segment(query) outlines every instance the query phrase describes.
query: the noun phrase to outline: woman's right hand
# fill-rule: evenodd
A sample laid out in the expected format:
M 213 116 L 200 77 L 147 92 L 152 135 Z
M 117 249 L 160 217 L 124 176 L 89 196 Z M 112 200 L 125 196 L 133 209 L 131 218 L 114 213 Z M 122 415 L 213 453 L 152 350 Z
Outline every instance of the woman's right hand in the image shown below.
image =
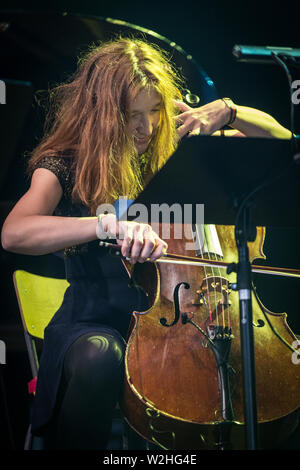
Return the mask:
M 162 256 L 167 251 L 168 245 L 157 234 L 150 225 L 131 221 L 118 221 L 114 214 L 108 214 L 101 217 L 101 222 L 104 233 L 116 238 L 117 242 L 121 247 L 121 252 L 124 257 L 130 260 L 133 265 L 137 262 L 142 263 L 149 259 L 152 263 L 153 262 Z

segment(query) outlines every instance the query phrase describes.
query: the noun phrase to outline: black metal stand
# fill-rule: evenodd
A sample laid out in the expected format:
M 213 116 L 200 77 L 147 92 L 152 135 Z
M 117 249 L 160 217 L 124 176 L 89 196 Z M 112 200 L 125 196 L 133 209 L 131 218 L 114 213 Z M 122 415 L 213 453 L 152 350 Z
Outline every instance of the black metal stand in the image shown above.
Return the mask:
M 249 218 L 249 208 L 241 208 L 235 231 L 235 235 L 238 252 L 238 264 L 231 264 L 226 271 L 229 273 L 233 271 L 237 271 L 237 289 L 239 296 L 240 318 L 240 330 L 243 373 L 244 408 L 247 450 L 254 450 L 259 447 L 258 438 L 257 408 L 256 399 L 256 374 L 252 311 L 252 301 L 251 297 L 252 283 L 251 267 L 249 259 L 248 241 L 254 241 L 256 237 L 254 227 L 251 226 Z

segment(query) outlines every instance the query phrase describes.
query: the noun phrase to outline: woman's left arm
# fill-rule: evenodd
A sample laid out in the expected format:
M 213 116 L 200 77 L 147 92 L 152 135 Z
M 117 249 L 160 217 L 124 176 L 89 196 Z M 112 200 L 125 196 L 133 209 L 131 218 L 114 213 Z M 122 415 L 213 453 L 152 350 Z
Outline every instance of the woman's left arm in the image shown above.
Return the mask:
M 292 132 L 284 127 L 270 115 L 266 113 L 256 109 L 244 106 L 234 105 L 236 110 L 236 117 L 234 122 L 229 126 L 239 131 L 248 137 L 266 137 L 284 139 L 290 139 L 292 136 Z
M 175 117 L 178 125 L 177 131 L 180 139 L 185 135 L 189 136 L 202 134 L 207 135 L 221 135 L 220 129 L 229 124 L 232 114 L 232 109 L 225 101 L 219 99 L 198 108 L 191 108 L 183 102 L 176 101 L 176 105 L 182 113 Z M 234 119 L 229 125 L 233 130 L 225 130 L 224 134 L 230 136 L 259 137 L 289 139 L 292 137 L 292 133 L 275 120 L 271 115 L 256 109 L 244 106 L 237 105 L 233 103 L 232 106 L 235 110 Z

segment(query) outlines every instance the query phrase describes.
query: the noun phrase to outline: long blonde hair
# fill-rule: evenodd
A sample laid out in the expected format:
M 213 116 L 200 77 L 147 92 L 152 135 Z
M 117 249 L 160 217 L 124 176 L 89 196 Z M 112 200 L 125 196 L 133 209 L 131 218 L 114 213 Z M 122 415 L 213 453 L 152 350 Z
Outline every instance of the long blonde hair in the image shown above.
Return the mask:
M 29 171 L 33 170 L 37 162 L 45 156 L 62 154 L 67 150 L 72 150 L 74 158 L 75 181 L 73 191 L 73 199 L 83 201 L 93 215 L 98 205 L 115 201 L 121 195 L 134 199 L 143 187 L 143 177 L 140 167 L 140 159 L 135 149 L 132 137 L 127 135 L 126 130 L 129 106 L 140 90 L 146 87 L 153 87 L 162 98 L 162 107 L 160 123 L 146 155 L 149 160 L 149 169 L 153 175 L 159 169 L 176 149 L 176 132 L 174 120 L 175 110 L 173 99 L 178 99 L 181 78 L 164 51 L 157 47 L 139 39 L 120 38 L 105 43 L 99 46 L 94 46 L 80 59 L 78 69 L 70 80 L 56 87 L 51 91 L 50 100 L 53 104 L 47 121 L 52 123 L 50 128 L 32 154 L 28 166 Z

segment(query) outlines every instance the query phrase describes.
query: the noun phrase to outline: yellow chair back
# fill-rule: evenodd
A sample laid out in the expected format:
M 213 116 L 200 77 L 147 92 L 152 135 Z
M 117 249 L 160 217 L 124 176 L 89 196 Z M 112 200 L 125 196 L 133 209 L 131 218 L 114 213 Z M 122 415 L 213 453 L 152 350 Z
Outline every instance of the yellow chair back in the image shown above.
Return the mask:
M 42 339 L 44 338 L 44 330 L 52 318 L 55 313 L 60 307 L 62 303 L 66 289 L 69 285 L 68 281 L 64 279 L 51 278 L 33 274 L 23 270 L 18 270 L 13 273 L 13 278 L 21 315 L 24 329 L 32 336 Z

